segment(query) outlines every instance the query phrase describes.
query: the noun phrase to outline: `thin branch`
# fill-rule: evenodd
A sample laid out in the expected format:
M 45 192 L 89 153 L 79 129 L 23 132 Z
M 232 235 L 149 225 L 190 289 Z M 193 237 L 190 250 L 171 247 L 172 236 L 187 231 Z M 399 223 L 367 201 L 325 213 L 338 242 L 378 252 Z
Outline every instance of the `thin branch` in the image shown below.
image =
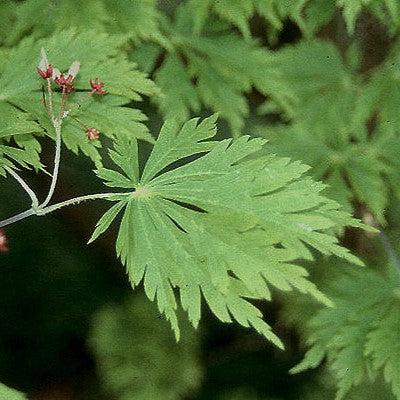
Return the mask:
M 38 200 L 35 193 L 33 191 L 23 179 L 11 168 L 7 166 L 4 166 L 4 169 L 12 176 L 16 179 L 21 186 L 26 192 L 28 194 L 32 201 L 32 208 L 37 208 L 39 204 Z
M 58 177 L 59 166 L 60 162 L 61 154 L 61 129 L 62 119 L 54 120 L 53 122 L 56 134 L 56 149 L 54 161 L 54 169 L 53 171 L 51 185 L 47 196 L 43 203 L 39 206 L 42 208 L 48 205 L 54 193 Z

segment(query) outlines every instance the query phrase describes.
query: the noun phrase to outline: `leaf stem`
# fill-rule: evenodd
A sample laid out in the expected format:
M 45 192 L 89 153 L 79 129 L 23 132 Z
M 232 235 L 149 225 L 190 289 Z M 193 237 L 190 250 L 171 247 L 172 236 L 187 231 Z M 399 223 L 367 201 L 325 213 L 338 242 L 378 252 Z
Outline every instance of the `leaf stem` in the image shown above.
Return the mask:
M 74 198 L 61 202 L 55 204 L 44 208 L 40 207 L 35 214 L 39 216 L 45 215 L 52 212 L 64 207 L 78 204 L 82 202 L 90 200 L 103 199 L 108 199 L 112 200 L 112 197 L 116 197 L 125 196 L 131 195 L 131 192 L 126 192 L 122 193 L 101 193 L 81 196 Z
M 37 208 L 39 205 L 38 199 L 37 199 L 36 195 L 26 182 L 11 168 L 7 166 L 4 166 L 4 168 L 14 179 L 18 181 L 18 182 L 21 186 L 26 192 L 29 196 L 32 201 L 32 208 Z
M 0 228 L 1 228 L 34 215 L 40 216 L 45 215 L 64 207 L 78 204 L 82 202 L 90 200 L 103 199 L 108 199 L 112 201 L 118 200 L 119 197 L 126 197 L 132 195 L 132 192 L 124 192 L 122 193 L 103 193 L 93 194 L 81 196 L 74 198 L 46 207 L 42 205 L 36 208 L 32 207 L 29 209 L 4 220 L 0 221 Z

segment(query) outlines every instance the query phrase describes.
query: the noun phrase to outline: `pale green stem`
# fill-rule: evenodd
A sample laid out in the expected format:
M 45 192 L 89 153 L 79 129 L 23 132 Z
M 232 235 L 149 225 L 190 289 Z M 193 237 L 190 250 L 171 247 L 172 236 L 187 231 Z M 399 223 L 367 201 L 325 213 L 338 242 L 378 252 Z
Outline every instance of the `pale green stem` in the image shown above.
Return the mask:
M 102 199 L 117 200 L 117 198 L 122 196 L 125 197 L 132 195 L 132 192 L 126 192 L 122 193 L 103 193 L 87 195 L 74 198 L 46 207 L 44 207 L 41 205 L 37 208 L 31 208 L 23 212 L 6 219 L 0 222 L 0 228 L 14 223 L 29 217 L 33 215 L 42 216 L 67 206 L 78 204 L 85 201 L 91 200 Z
M 103 199 L 112 199 L 113 197 L 126 196 L 131 195 L 131 193 L 125 193 L 103 193 L 88 195 L 81 196 L 74 198 L 43 208 L 41 207 L 37 210 L 36 215 L 41 216 L 52 212 L 64 207 L 78 204 L 82 202 L 90 200 Z
M 0 228 L 10 225 L 16 222 L 26 218 L 30 216 L 35 214 L 35 212 L 32 208 L 23 212 L 13 216 L 2 221 L 0 221 Z

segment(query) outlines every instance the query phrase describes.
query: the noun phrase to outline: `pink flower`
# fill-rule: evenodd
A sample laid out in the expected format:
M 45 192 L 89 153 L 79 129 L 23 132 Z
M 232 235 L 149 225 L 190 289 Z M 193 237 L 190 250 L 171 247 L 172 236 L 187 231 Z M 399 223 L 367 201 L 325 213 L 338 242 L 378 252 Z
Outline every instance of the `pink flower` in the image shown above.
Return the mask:
M 99 138 L 100 132 L 96 129 L 92 127 L 86 130 L 87 138 L 91 141 L 100 139 Z
M 101 83 L 97 77 L 96 79 L 92 79 L 90 80 L 90 84 L 92 89 L 92 93 L 95 93 L 100 95 L 107 94 L 108 92 L 102 89 L 105 85 L 102 81 Z
M 3 252 L 7 252 L 9 250 L 8 245 L 8 241 L 6 236 L 4 230 L 0 228 L 0 253 Z

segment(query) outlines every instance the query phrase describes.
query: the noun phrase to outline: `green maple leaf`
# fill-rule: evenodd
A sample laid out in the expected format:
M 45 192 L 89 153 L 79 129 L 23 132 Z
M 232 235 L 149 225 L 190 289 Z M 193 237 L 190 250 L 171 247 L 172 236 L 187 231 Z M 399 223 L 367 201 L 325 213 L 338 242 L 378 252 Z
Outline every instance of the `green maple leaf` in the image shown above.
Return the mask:
M 258 42 L 249 38 L 245 40 L 239 36 L 230 32 L 229 25 L 215 23 L 206 25 L 200 35 L 195 31 L 196 23 L 195 16 L 191 11 L 194 2 L 189 2 L 181 5 L 177 10 L 175 20 L 171 21 L 166 20 L 164 24 L 165 34 L 172 44 L 172 49 L 167 49 L 167 55 L 155 74 L 155 81 L 165 95 L 156 99 L 165 117 L 174 116 L 179 122 L 183 122 L 191 116 L 191 112 L 197 112 L 201 106 L 212 109 L 228 122 L 234 135 L 239 135 L 244 125 L 244 121 L 249 112 L 249 107 L 246 95 L 254 86 L 263 93 L 275 96 L 286 90 L 276 78 L 279 73 L 275 67 L 275 62 L 271 52 L 260 46 Z M 140 51 L 134 55 L 135 59 L 141 55 Z M 284 94 L 279 97 L 284 98 Z
M 105 7 L 106 7 L 109 19 L 106 25 L 108 31 L 120 33 L 121 32 L 128 34 L 131 39 L 135 42 L 146 40 L 153 40 L 162 44 L 166 42 L 160 31 L 159 25 L 160 13 L 157 9 L 157 1 L 153 0 L 143 0 L 139 1 L 123 0 L 117 0 L 115 1 L 104 1 Z
M 385 223 L 385 213 L 388 202 L 388 181 L 399 194 L 399 177 L 396 151 L 399 147 L 395 136 L 385 129 L 370 138 L 365 131 L 353 135 L 351 131 L 339 131 L 338 124 L 323 128 L 317 126 L 313 129 L 301 123 L 296 123 L 288 127 L 284 125 L 263 129 L 267 137 L 271 138 L 272 149 L 282 156 L 289 156 L 295 159 L 300 160 L 314 167 L 312 171 L 316 179 L 323 179 L 328 186 L 327 193 L 345 207 L 350 213 L 353 208 L 353 200 L 357 200 L 366 205 L 380 223 Z
M 305 35 L 310 36 L 320 27 L 328 22 L 333 16 L 335 9 L 334 1 L 320 0 L 251 0 L 189 0 L 188 5 L 194 20 L 194 33 L 199 34 L 207 23 L 207 19 L 214 13 L 222 20 L 227 21 L 239 29 L 246 40 L 251 38 L 250 23 L 251 19 L 256 13 L 264 17 L 270 29 L 270 40 L 279 31 L 283 28 L 284 21 L 289 18 L 298 25 Z
M 236 140 L 215 141 L 211 139 L 216 133 L 214 116 L 200 122 L 195 118 L 181 126 L 174 120 L 167 121 L 164 125 L 141 175 L 139 174 L 137 146 L 136 141 L 121 142 L 110 155 L 120 170 L 101 168 L 96 173 L 108 186 L 135 189 L 117 202 L 99 221 L 91 240 L 95 239 L 106 230 L 118 214 L 124 211 L 116 245 L 118 255 L 126 266 L 132 285 L 136 286 L 143 280 L 146 293 L 151 300 L 156 299 L 160 310 L 170 321 L 175 332 L 179 337 L 174 288 L 178 288 L 181 303 L 195 327 L 199 321 L 202 295 L 213 312 L 221 321 L 230 322 L 234 319 L 245 327 L 251 326 L 279 346 L 283 345 L 263 320 L 260 312 L 248 299 L 271 299 L 270 287 L 274 286 L 284 291 L 295 289 L 310 294 L 325 304 L 331 303 L 308 279 L 306 270 L 294 264 L 294 260 L 301 258 L 313 259 L 309 247 L 315 248 L 324 254 L 334 254 L 359 264 L 359 260 L 339 245 L 336 238 L 329 233 L 330 228 L 347 224 L 360 225 L 345 213 L 339 211 L 337 203 L 328 200 L 320 193 L 324 186 L 302 175 L 309 168 L 297 162 L 292 163 L 287 159 L 270 156 L 257 156 L 265 140 L 244 136 Z
M 24 167 L 33 167 L 39 170 L 42 166 L 39 159 L 39 154 L 41 148 L 36 138 L 31 135 L 36 134 L 41 135 L 44 129 L 35 122 L 30 114 L 22 112 L 6 102 L 0 102 L 0 111 L 1 115 L 0 126 L 0 175 L 5 175 L 4 166 L 13 167 L 15 162 Z
M 336 47 L 331 43 L 313 39 L 315 40 L 301 42 L 295 45 L 286 46 L 271 55 L 271 64 L 275 73 L 276 80 L 281 84 L 274 91 L 267 87 L 264 93 L 272 98 L 264 104 L 266 108 L 271 107 L 271 102 L 275 104 L 275 109 L 285 113 L 288 119 L 295 122 L 301 121 L 307 128 L 314 129 L 318 128 L 323 129 L 330 125 L 336 125 L 337 129 L 345 129 L 352 124 L 352 113 L 355 109 L 358 92 L 358 78 L 343 61 Z M 304 62 L 305 58 L 309 62 Z
M 13 29 L 9 29 L 5 36 L 6 45 L 14 45 L 25 35 L 29 32 L 37 38 L 40 37 L 49 36 L 55 32 L 72 27 L 78 27 L 85 30 L 95 29 L 98 31 L 104 31 L 103 25 L 108 19 L 107 11 L 102 1 L 93 0 L 89 0 L 82 3 L 75 0 L 64 0 L 61 2 L 56 2 L 49 0 L 29 0 L 16 4 L 13 8 L 13 16 L 14 18 Z

